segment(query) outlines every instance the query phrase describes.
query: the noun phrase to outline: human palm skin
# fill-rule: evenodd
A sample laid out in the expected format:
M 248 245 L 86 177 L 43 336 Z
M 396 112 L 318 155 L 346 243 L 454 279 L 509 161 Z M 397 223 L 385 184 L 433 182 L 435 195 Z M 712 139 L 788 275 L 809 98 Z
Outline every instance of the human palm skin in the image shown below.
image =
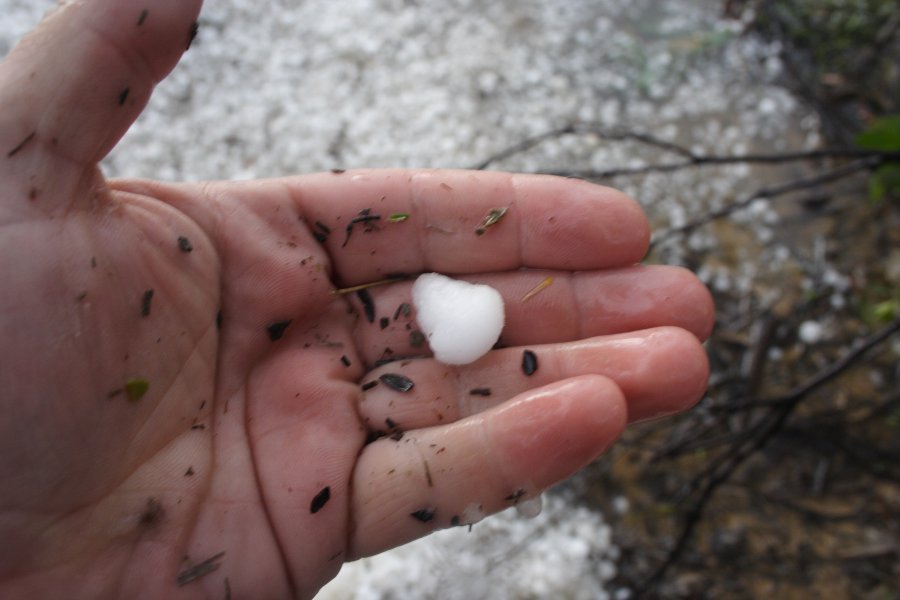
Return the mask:
M 59 8 L 0 65 L 0 409 L 0 597 L 255 597 L 310 597 L 343 563 L 509 506 L 574 473 L 611 444 L 628 422 L 677 412 L 695 403 L 705 387 L 708 366 L 700 342 L 710 330 L 713 312 L 709 294 L 690 273 L 674 268 L 634 266 L 647 249 L 648 227 L 637 204 L 611 189 L 547 177 L 444 171 L 351 171 L 263 181 L 183 184 L 105 180 L 97 166 L 141 110 L 154 86 L 174 65 L 193 33 L 200 2 L 91 0 Z M 415 318 L 400 307 L 410 299 L 409 279 L 369 288 L 375 318 L 356 294 L 334 291 L 429 270 L 496 286 L 508 305 L 502 346 L 471 366 L 449 367 L 436 362 L 410 334 Z M 374 382 L 384 373 L 402 374 L 416 384 L 406 394 Z M 508 208 L 504 219 L 480 236 L 473 233 L 490 210 Z M 524 348 L 535 351 L 539 370 L 529 377 L 520 368 Z M 366 210 L 382 219 L 348 224 Z M 534 295 L 528 294 L 550 276 L 554 283 Z M 405 221 L 388 222 L 390 214 L 410 215 Z M 490 387 L 490 397 L 469 394 Z

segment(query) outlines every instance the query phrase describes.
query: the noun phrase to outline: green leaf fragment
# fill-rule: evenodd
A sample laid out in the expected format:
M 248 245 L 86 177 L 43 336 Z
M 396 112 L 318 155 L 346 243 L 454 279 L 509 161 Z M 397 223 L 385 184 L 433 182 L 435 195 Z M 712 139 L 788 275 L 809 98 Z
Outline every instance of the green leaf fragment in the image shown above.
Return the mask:
M 894 164 L 885 164 L 878 168 L 869 180 L 869 196 L 871 201 L 876 202 L 883 200 L 889 197 L 894 198 L 900 197 L 900 165 Z
M 870 178 L 868 184 L 868 194 L 871 202 L 876 203 L 885 199 L 887 192 L 884 182 L 877 173 Z
M 389 223 L 397 223 L 405 221 L 410 218 L 410 214 L 406 213 L 394 213 L 389 215 L 387 219 Z
M 480 224 L 475 231 L 476 235 L 483 235 L 491 227 L 500 222 L 507 212 L 508 209 L 505 207 L 499 208 L 491 209 Z
M 889 300 L 876 304 L 873 308 L 873 315 L 878 321 L 887 323 L 895 319 L 900 309 L 900 301 L 896 300 Z
M 149 382 L 145 379 L 139 378 L 135 378 L 127 381 L 125 385 L 125 390 L 128 400 L 132 402 L 137 402 L 143 397 L 148 390 L 149 386 Z
M 861 147 L 865 149 L 879 151 L 896 151 L 900 150 L 900 115 L 891 115 L 879 119 L 875 121 L 864 131 L 857 136 L 855 142 Z

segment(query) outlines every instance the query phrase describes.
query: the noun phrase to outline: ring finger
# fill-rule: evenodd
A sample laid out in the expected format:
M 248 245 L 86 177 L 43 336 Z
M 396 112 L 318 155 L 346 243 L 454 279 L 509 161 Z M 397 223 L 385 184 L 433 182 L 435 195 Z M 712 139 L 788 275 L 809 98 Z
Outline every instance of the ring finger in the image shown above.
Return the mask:
M 602 375 L 612 379 L 625 395 L 630 423 L 681 411 L 694 404 L 700 397 L 707 384 L 708 368 L 706 354 L 697 338 L 683 329 L 672 327 L 662 327 L 634 332 L 598 337 L 572 342 L 500 349 L 471 364 L 455 367 L 427 358 L 398 361 L 377 367 L 364 378 L 360 412 L 370 430 L 388 435 L 399 435 L 402 431 L 450 423 L 488 409 L 531 389 L 579 376 Z

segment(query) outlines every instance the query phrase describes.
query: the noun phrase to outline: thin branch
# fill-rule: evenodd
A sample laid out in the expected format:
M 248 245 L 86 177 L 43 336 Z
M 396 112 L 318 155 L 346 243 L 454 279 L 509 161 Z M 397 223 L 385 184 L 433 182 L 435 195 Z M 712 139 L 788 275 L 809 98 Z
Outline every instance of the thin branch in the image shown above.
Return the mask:
M 871 336 L 858 343 L 839 359 L 788 393 L 775 400 L 792 407 L 809 394 L 838 376 L 852 366 L 864 355 L 870 350 L 884 342 L 900 330 L 900 319 L 896 319 L 889 324 Z
M 470 168 L 477 170 L 483 170 L 495 163 L 525 152 L 549 140 L 556 139 L 570 135 L 595 135 L 603 139 L 614 141 L 622 141 L 631 140 L 685 157 L 692 161 L 699 158 L 687 148 L 678 144 L 663 140 L 645 132 L 609 129 L 596 124 L 576 122 L 568 125 L 527 138 L 492 155 Z
M 711 406 L 706 409 L 714 413 L 730 413 L 742 411 L 751 411 L 763 408 L 771 408 L 785 405 L 785 404 L 793 400 L 787 400 L 783 397 L 757 400 L 752 399 L 743 399 L 738 402 Z M 875 410 L 876 412 L 884 409 L 900 401 L 900 394 L 896 394 L 883 400 Z M 863 421 L 871 417 L 868 416 L 860 420 Z M 843 411 L 837 410 L 843 414 Z
M 539 145 L 545 141 L 576 133 L 574 125 L 570 125 L 557 129 L 553 130 L 534 136 L 527 138 L 516 144 L 510 146 L 492 155 L 480 162 L 469 167 L 474 170 L 484 170 L 494 163 L 505 159 L 515 155 L 523 153 Z
M 791 193 L 838 181 L 860 172 L 874 169 L 884 162 L 881 157 L 876 156 L 858 160 L 834 169 L 813 176 L 793 180 L 771 187 L 763 187 L 735 202 L 717 210 L 711 211 L 681 226 L 662 231 L 651 243 L 651 247 L 672 236 L 683 234 L 731 214 L 748 206 L 758 200 L 766 199 L 770 200 Z
M 617 167 L 600 170 L 573 170 L 541 171 L 545 174 L 592 180 L 677 171 L 693 167 L 748 163 L 757 164 L 779 164 L 802 161 L 814 161 L 832 158 L 861 159 L 877 159 L 881 162 L 900 161 L 900 152 L 888 152 L 851 148 L 831 148 L 781 153 L 763 153 L 736 155 L 720 155 L 698 154 L 683 145 L 663 140 L 645 132 L 605 128 L 597 124 L 577 122 L 532 136 L 499 151 L 471 167 L 477 170 L 483 170 L 498 162 L 528 151 L 547 141 L 571 135 L 594 135 L 602 139 L 612 141 L 634 141 L 684 157 L 683 161 L 653 164 L 637 167 Z
M 647 461 L 652 464 L 672 460 L 695 451 L 709 451 L 723 445 L 735 446 L 743 441 L 753 429 L 749 426 L 739 430 L 729 430 L 722 432 L 728 425 L 724 422 L 723 413 L 725 417 L 730 416 L 730 411 L 715 411 L 716 419 L 699 427 L 692 436 L 673 442 L 657 451 Z M 711 407 L 706 410 L 710 410 L 717 407 Z
M 768 312 L 762 315 L 750 358 L 750 362 L 747 376 L 749 395 L 754 397 L 758 395 L 761 389 L 768 355 L 774 341 L 776 329 L 782 324 L 782 319 L 777 318 Z
M 621 167 L 599 170 L 556 170 L 542 171 L 543 174 L 590 180 L 599 180 L 625 176 L 636 176 L 654 173 L 668 173 L 697 167 L 730 165 L 735 164 L 757 164 L 772 165 L 793 162 L 814 161 L 832 158 L 861 159 L 872 159 L 877 161 L 876 165 L 900 160 L 900 152 L 888 152 L 868 150 L 837 148 L 797 152 L 765 154 L 727 155 L 700 155 L 690 160 L 676 162 L 652 164 L 636 167 Z

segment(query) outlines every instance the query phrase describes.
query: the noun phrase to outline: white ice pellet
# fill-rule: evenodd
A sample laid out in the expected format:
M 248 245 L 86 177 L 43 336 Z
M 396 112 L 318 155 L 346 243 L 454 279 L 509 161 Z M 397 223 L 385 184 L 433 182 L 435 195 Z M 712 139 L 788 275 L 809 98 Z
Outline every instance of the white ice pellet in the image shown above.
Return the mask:
M 475 503 L 471 503 L 466 506 L 462 513 L 462 523 L 469 524 L 474 524 L 479 522 L 487 516 L 487 514 L 483 509 L 483 505 Z
M 500 293 L 488 285 L 470 283 L 453 279 L 436 273 L 428 273 L 420 276 L 413 285 L 412 292 L 417 321 L 423 332 L 436 359 L 446 364 L 460 365 L 473 362 L 489 351 L 498 340 L 504 324 L 504 304 Z
M 527 519 L 533 519 L 537 517 L 541 514 L 543 506 L 543 499 L 541 493 L 530 499 L 520 501 L 515 505 L 517 514 Z
M 622 515 L 627 514 L 630 508 L 630 503 L 627 497 L 622 495 L 619 495 L 612 499 L 612 505 L 613 509 L 617 514 Z
M 804 321 L 799 328 L 799 337 L 802 342 L 809 345 L 818 343 L 823 338 L 824 332 L 824 327 L 821 323 L 814 321 Z

